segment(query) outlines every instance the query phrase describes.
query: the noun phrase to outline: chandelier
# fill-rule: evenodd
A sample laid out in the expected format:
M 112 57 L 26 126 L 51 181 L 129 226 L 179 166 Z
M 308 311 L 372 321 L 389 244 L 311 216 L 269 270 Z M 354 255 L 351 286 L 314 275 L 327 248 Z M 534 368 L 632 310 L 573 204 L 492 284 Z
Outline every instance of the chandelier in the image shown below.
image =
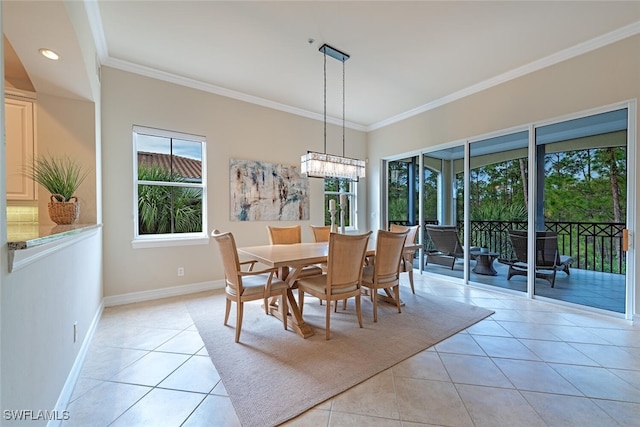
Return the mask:
M 309 177 L 323 178 L 327 177 L 347 179 L 353 181 L 358 181 L 360 177 L 365 177 L 365 161 L 351 158 L 344 157 L 345 144 L 345 62 L 350 56 L 324 43 L 318 50 L 324 54 L 324 152 L 322 153 L 311 151 L 301 157 L 301 172 Z M 327 55 L 342 62 L 343 66 L 343 93 L 342 105 L 343 109 L 342 122 L 342 156 L 327 154 L 326 150 L 327 140 L 327 109 L 326 105 L 327 91 L 326 87 L 327 83 L 327 78 L 326 63 Z

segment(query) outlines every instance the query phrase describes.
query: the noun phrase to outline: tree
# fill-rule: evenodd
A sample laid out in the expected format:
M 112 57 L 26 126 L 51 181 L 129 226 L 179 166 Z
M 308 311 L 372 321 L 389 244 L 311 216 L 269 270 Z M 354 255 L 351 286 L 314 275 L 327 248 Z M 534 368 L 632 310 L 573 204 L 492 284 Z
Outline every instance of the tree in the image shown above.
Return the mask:
M 156 234 L 202 232 L 202 196 L 200 188 L 177 187 L 162 185 L 138 185 L 138 218 L 139 234 Z M 139 181 L 185 182 L 183 178 L 157 165 L 144 166 L 139 164 L 138 171 Z

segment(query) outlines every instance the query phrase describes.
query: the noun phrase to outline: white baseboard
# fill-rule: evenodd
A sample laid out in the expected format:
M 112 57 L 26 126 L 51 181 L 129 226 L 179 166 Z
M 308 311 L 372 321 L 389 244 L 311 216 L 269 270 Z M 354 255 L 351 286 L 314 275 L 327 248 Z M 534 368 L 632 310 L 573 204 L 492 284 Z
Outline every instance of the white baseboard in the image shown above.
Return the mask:
M 224 288 L 224 280 L 213 281 L 184 285 L 158 289 L 104 297 L 103 302 L 104 307 L 108 307 L 132 303 L 152 300 L 195 293 L 200 292 Z
M 52 419 L 47 423 L 47 427 L 56 427 L 60 426 L 63 419 L 63 415 L 67 408 L 86 358 L 87 353 L 100 320 L 104 307 L 104 301 L 98 308 L 88 329 L 87 333 L 63 387 L 56 403 L 54 412 L 57 416 Z

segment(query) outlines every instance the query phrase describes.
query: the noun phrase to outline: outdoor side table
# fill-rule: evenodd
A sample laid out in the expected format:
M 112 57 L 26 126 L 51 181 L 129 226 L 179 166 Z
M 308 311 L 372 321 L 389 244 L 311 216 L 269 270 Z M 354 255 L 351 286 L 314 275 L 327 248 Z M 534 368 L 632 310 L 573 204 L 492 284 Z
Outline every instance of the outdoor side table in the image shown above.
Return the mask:
M 483 252 L 479 250 L 471 250 L 470 253 L 477 261 L 472 271 L 477 274 L 494 276 L 497 275 L 497 272 L 493 266 L 494 261 L 499 257 L 499 253 L 493 252 Z

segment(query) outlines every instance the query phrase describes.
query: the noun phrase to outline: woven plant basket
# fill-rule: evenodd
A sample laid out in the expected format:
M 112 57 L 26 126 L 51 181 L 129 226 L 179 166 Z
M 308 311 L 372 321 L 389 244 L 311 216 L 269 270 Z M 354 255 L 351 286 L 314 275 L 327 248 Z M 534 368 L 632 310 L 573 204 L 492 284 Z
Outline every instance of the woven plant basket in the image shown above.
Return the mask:
M 71 197 L 68 202 L 59 202 L 56 196 L 63 199 L 63 197 L 59 195 L 51 195 L 50 201 L 48 204 L 49 215 L 52 221 L 59 225 L 72 224 L 79 218 L 80 210 L 80 206 L 75 196 Z

